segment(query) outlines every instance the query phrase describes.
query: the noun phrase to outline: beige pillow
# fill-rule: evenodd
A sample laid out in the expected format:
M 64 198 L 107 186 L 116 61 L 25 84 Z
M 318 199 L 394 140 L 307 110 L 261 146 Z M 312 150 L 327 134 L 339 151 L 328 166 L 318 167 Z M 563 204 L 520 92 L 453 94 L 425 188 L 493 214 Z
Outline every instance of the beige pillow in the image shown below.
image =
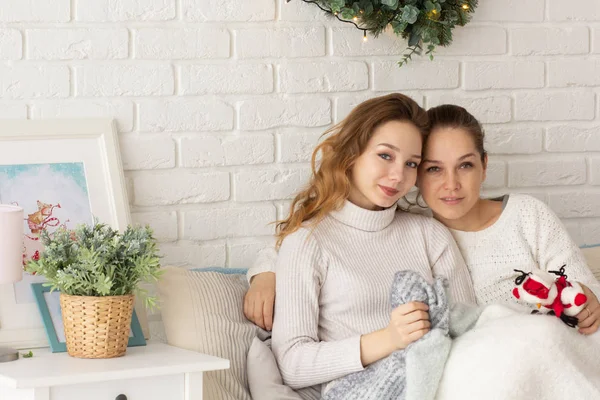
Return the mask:
M 209 372 L 204 375 L 204 398 L 210 400 L 251 400 L 246 373 L 246 357 L 251 344 L 259 329 L 245 318 L 243 311 L 243 299 L 249 285 L 244 274 L 227 274 L 216 272 L 189 271 L 181 268 L 167 267 L 157 287 L 161 305 L 161 313 L 166 335 L 167 343 L 174 346 L 224 358 L 231 360 L 229 370 Z
M 254 400 L 319 400 L 321 396 L 320 390 L 316 387 L 312 387 L 301 389 L 296 392 L 284 384 L 274 356 L 271 350 L 270 343 L 270 339 L 265 342 L 261 341 L 259 337 L 255 337 L 249 350 L 248 357 L 248 376 L 250 391 Z
M 256 337 L 253 341 L 249 350 L 248 357 L 248 376 L 250 391 L 254 400 L 302 400 L 302 397 L 284 384 L 274 356 L 269 346 Z
M 588 265 L 591 270 L 596 278 L 596 279 L 600 281 L 600 245 L 598 246 L 586 248 L 583 248 L 582 251 L 586 259 Z

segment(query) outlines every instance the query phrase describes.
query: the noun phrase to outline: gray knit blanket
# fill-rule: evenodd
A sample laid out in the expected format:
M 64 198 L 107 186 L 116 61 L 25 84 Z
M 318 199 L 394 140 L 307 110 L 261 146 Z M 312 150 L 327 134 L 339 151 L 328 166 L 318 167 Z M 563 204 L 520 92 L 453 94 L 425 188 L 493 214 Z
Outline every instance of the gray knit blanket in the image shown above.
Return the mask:
M 432 286 L 418 273 L 411 271 L 400 271 L 395 274 L 390 295 L 392 309 L 414 300 L 428 304 L 431 324 L 431 330 L 419 340 L 411 344 L 405 349 L 397 351 L 383 359 L 370 365 L 362 371 L 350 374 L 329 383 L 321 400 L 430 400 L 434 399 L 452 343 L 451 337 L 457 336 L 469 329 L 476 322 L 480 312 L 478 308 L 458 304 L 451 312 L 448 302 L 446 279 L 437 278 Z M 451 318 L 453 326 L 449 326 Z

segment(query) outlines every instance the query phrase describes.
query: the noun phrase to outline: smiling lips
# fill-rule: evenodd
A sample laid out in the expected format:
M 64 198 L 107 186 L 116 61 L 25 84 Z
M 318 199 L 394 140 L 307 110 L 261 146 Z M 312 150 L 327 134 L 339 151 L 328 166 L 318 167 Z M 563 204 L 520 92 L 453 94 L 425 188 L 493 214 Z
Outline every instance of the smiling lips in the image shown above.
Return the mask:
M 464 198 L 456 197 L 445 197 L 440 199 L 443 202 L 448 205 L 455 205 L 460 203 Z
M 378 185 L 381 189 L 386 195 L 391 197 L 396 196 L 399 192 L 399 191 L 393 188 L 388 187 L 380 185 Z

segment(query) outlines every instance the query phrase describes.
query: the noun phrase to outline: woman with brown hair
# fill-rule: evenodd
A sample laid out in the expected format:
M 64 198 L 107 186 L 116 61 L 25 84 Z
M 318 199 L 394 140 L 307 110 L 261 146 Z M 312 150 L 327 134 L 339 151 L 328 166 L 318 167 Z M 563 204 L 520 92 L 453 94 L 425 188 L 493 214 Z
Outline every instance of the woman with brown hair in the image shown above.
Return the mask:
M 577 317 L 579 331 L 585 335 L 596 332 L 600 323 L 600 305 L 597 298 L 600 294 L 600 287 L 586 263 L 581 251 L 573 241 L 559 219 L 547 205 L 534 197 L 521 194 L 508 194 L 496 199 L 481 198 L 481 187 L 486 177 L 488 157 L 484 147 L 484 131 L 477 119 L 464 108 L 454 105 L 441 105 L 427 111 L 430 119 L 431 131 L 424 142 L 423 161 L 418 174 L 418 187 L 421 195 L 436 219 L 449 228 L 459 247 L 469 269 L 479 305 L 517 303 L 512 293 L 515 282 L 515 268 L 526 271 L 558 271 L 564 264 L 569 280 L 580 282 L 588 299 L 587 305 Z
M 600 307 L 597 296 L 600 292 L 600 286 L 588 267 L 581 251 L 573 241 L 559 219 L 546 204 L 532 196 L 512 194 L 493 199 L 481 198 L 481 187 L 486 177 L 488 158 L 484 146 L 484 131 L 476 118 L 463 108 L 455 105 L 443 105 L 428 110 L 431 129 L 425 141 L 417 185 L 424 200 L 436 219 L 449 228 L 468 266 L 478 304 L 487 305 L 475 329 L 454 341 L 438 392 L 439 399 L 485 398 L 490 399 L 519 399 L 530 398 L 549 399 L 600 399 L 600 338 L 597 333 L 600 314 Z M 564 264 L 569 281 L 580 283 L 587 297 L 584 309 L 576 317 L 578 321 L 577 331 L 553 316 L 528 315 L 536 305 L 520 302 L 513 294 L 517 269 L 534 273 L 539 276 L 547 275 L 550 282 L 557 278 L 549 271 L 560 271 Z M 542 287 L 535 287 L 541 299 L 547 294 Z M 511 313 L 498 304 L 522 309 Z
M 307 187 L 297 195 L 292 204 L 289 216 L 277 224 L 277 243 L 278 247 L 275 317 L 272 335 L 272 347 L 285 383 L 295 389 L 319 385 L 360 370 L 417 340 L 428 332 L 430 325 L 426 304 L 414 302 L 399 306 L 391 312 L 389 296 L 394 274 L 401 270 L 414 270 L 431 281 L 435 275 L 449 279 L 451 299 L 474 304 L 474 297 L 467 270 L 455 244 L 446 228 L 433 219 L 398 211 L 396 202 L 415 185 L 424 134 L 429 130 L 426 112 L 411 99 L 399 93 L 367 100 L 355 108 L 347 118 L 327 132 L 329 136 L 315 149 L 312 159 L 312 176 Z

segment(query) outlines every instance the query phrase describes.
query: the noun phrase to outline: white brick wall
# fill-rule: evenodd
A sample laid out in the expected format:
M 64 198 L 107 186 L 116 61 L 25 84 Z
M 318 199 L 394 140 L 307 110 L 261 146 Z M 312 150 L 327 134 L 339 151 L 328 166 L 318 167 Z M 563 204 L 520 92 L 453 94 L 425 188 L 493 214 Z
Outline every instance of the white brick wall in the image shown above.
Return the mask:
M 16 29 L 0 29 L 0 58 L 3 60 L 19 60 L 22 56 L 22 35 L 20 31 Z
M 589 45 L 590 39 L 588 27 L 538 27 L 516 28 L 512 30 L 510 39 L 512 46 L 512 54 L 517 56 L 538 55 L 560 55 L 585 54 L 589 52 Z
M 450 102 L 465 106 L 485 124 L 491 166 L 485 188 L 489 193 L 528 192 L 548 202 L 562 217 L 581 245 L 600 242 L 600 13 L 600 1 L 580 0 L 577 5 L 565 0 L 482 0 L 471 25 L 455 30 L 453 47 L 439 50 L 434 61 L 416 58 L 404 68 L 396 65 L 406 45 L 389 31 L 363 42 L 362 32 L 324 16 L 317 8 L 297 0 L 221 0 L 3 0 L 0 10 L 0 118 L 100 117 L 109 116 L 116 118 L 133 220 L 154 227 L 167 264 L 202 266 L 249 266 L 258 250 L 271 242 L 274 218 L 283 216 L 291 198 L 307 179 L 312 149 L 325 129 L 344 118 L 355 105 L 366 99 L 395 91 L 404 92 L 426 107 Z
M 267 64 L 234 64 L 183 65 L 181 69 L 181 79 L 180 94 L 185 95 L 216 94 L 225 94 L 229 93 L 234 94 L 261 94 L 273 92 L 274 87 L 273 70 L 272 66 Z
M 573 3 L 565 2 L 561 0 L 548 0 L 548 13 L 549 21 L 597 21 L 600 17 L 600 3 L 594 0 L 578 0 L 576 7 L 573 7 Z
M 32 59 L 57 60 L 90 59 L 98 60 L 109 59 L 123 59 L 128 57 L 128 47 L 129 37 L 127 29 L 122 28 L 114 29 L 32 29 L 27 32 L 27 39 L 28 51 L 27 58 Z
M 26 119 L 28 112 L 28 108 L 27 104 L 23 103 L 15 102 L 8 102 L 2 101 L 0 104 L 0 118 L 9 118 Z
M 104 117 L 116 119 L 118 128 L 120 132 L 129 132 L 133 130 L 134 110 L 134 104 L 131 100 L 115 98 L 110 100 L 102 98 L 98 99 L 70 99 L 48 100 L 38 100 L 31 102 L 32 118 L 77 118 L 83 115 L 90 117 Z
M 233 237 L 255 236 L 260 235 L 269 235 L 274 233 L 273 225 L 269 225 L 275 218 L 275 206 L 267 204 L 256 204 L 252 205 L 238 205 L 231 207 L 221 206 L 217 206 L 209 208 L 202 208 L 195 211 L 187 211 L 183 212 L 183 238 L 187 239 L 206 240 L 219 239 Z
M 567 125 L 560 125 L 547 128 L 545 138 L 546 150 L 550 152 L 583 152 L 587 151 L 594 152 L 600 152 L 600 126 L 586 128 Z
M 522 121 L 555 121 L 578 120 L 590 120 L 594 119 L 596 114 L 595 95 L 593 92 L 579 90 L 566 92 L 567 91 L 555 92 L 553 91 L 519 92 L 515 94 L 515 119 Z
M 512 63 L 503 61 L 497 62 L 465 62 L 465 90 L 511 89 L 528 88 L 542 88 L 544 85 L 544 62 L 540 61 L 520 61 Z
M 252 28 L 236 30 L 236 41 L 235 41 L 237 53 L 240 58 L 267 58 L 272 57 L 281 58 L 314 57 L 325 55 L 325 29 L 321 26 L 293 27 L 283 27 L 272 25 L 270 27 L 262 28 Z
M 139 130 L 155 132 L 166 131 L 196 131 L 229 130 L 233 128 L 234 109 L 230 104 L 218 99 L 186 98 L 171 98 L 167 100 L 146 99 L 138 101 Z
M 509 187 L 516 187 L 555 186 L 568 185 L 580 185 L 586 182 L 586 166 L 585 159 L 577 158 L 572 158 L 564 160 L 547 160 L 537 157 L 524 161 L 514 161 L 510 163 L 509 170 Z
M 68 97 L 70 93 L 70 72 L 68 67 L 63 65 L 24 65 L 13 63 L 9 63 L 0 66 L 0 96 L 4 99 L 22 99 L 45 98 Z
M 151 135 L 123 134 L 120 138 L 120 147 L 123 160 L 123 170 L 167 169 L 175 168 L 175 142 L 172 138 L 161 135 Z
M 21 0 L 3 0 L 0 9 L 0 22 L 11 22 L 18 23 L 25 22 L 29 23 L 34 22 L 68 22 L 70 19 L 70 0 L 57 0 L 50 2 L 46 0 L 31 0 L 24 2 Z
M 87 97 L 152 96 L 170 95 L 174 94 L 174 74 L 173 69 L 170 65 L 157 63 L 149 64 L 100 64 L 92 65 L 83 65 L 75 67 L 74 71 L 76 76 L 76 96 Z
M 456 61 L 445 61 L 439 60 L 434 63 L 425 61 L 417 61 L 408 64 L 401 69 L 398 68 L 397 61 L 393 61 L 373 62 L 374 76 L 374 90 L 380 91 L 403 90 L 438 89 L 450 89 L 457 88 L 459 84 L 459 69 L 460 63 Z
M 600 156 L 597 156 L 590 158 L 590 183 L 593 185 L 600 185 Z
M 132 221 L 137 224 L 144 225 L 150 225 L 154 232 L 154 236 L 159 240 L 165 242 L 176 241 L 178 236 L 177 219 L 177 213 L 174 211 L 169 211 L 165 212 L 142 212 L 132 213 Z
M 144 173 L 134 177 L 134 196 L 136 205 L 145 206 L 152 206 L 211 202 L 224 201 L 230 199 L 230 191 L 229 172 L 199 172 L 185 169 L 174 173 L 170 171 L 157 173 Z
M 279 67 L 280 85 L 280 91 L 286 93 L 340 92 L 357 91 L 368 89 L 368 68 L 366 62 L 343 61 L 345 62 L 290 62 L 284 63 Z
M 142 1 L 136 0 L 78 0 L 77 6 L 74 13 L 76 21 L 93 22 L 140 21 L 164 21 L 173 20 L 176 15 L 176 0 L 146 0 Z
M 310 169 L 307 167 L 288 168 L 250 169 L 236 173 L 234 177 L 234 190 L 235 194 L 234 199 L 239 202 L 273 200 L 293 198 L 293 196 L 307 181 L 310 175 Z
M 496 22 L 540 22 L 544 20 L 544 10 L 546 1 L 552 2 L 552 0 L 489 0 L 480 2 L 472 21 L 483 22 L 488 22 L 492 21 Z M 561 2 L 561 0 L 554 0 L 555 4 Z
M 135 43 L 134 48 L 135 54 L 135 58 L 144 59 L 158 59 L 162 60 L 179 59 L 196 59 L 200 58 L 215 59 L 221 59 L 229 57 L 230 53 L 230 35 L 229 31 L 223 28 L 203 28 L 196 29 L 165 29 L 155 28 L 139 29 L 135 31 Z
M 211 21 L 223 22 L 232 21 L 266 21 L 275 19 L 275 2 L 271 0 L 255 0 L 251 1 L 225 0 L 182 0 L 182 6 L 184 19 L 188 21 L 198 21 L 202 22 Z
M 533 127 L 521 126 L 516 124 L 512 124 L 507 126 L 501 125 L 489 125 L 486 130 L 486 150 L 492 154 L 523 154 L 538 153 L 542 151 L 542 133 L 543 129 L 540 127 Z
M 322 129 L 316 128 L 311 131 L 307 129 L 299 129 L 288 132 L 282 132 L 277 136 L 279 145 L 279 161 L 283 163 L 304 162 L 310 162 L 314 147 L 318 144 L 319 139 L 322 134 Z
M 274 161 L 274 146 L 272 134 L 246 134 L 233 136 L 231 135 L 224 136 L 212 135 L 196 135 L 188 137 L 180 138 L 181 159 L 183 167 L 193 168 L 213 166 L 238 165 L 260 164 L 271 163 Z
M 259 130 L 277 127 L 290 126 L 311 127 L 328 125 L 331 121 L 331 104 L 329 99 L 324 97 L 309 97 L 305 96 L 292 98 L 286 97 L 260 97 L 242 101 L 240 105 L 240 128 L 248 130 Z

